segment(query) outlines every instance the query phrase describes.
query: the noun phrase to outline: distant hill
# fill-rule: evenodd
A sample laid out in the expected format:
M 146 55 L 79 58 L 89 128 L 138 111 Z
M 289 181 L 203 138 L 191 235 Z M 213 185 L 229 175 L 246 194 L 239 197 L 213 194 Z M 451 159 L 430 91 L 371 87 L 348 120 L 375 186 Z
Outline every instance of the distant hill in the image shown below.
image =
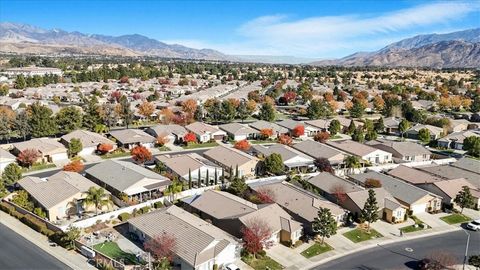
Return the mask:
M 421 35 L 399 41 L 391 44 L 378 51 L 369 53 L 363 52 L 350 55 L 340 59 L 317 61 L 310 64 L 323 66 L 327 65 L 350 66 L 385 66 L 394 67 L 398 66 L 415 67 L 449 68 L 454 67 L 480 67 L 480 28 L 444 34 Z
M 0 24 L 0 52 L 31 54 L 58 53 L 117 55 L 128 56 L 139 56 L 143 55 L 173 58 L 217 60 L 228 60 L 230 57 L 218 51 L 207 49 L 195 49 L 175 44 L 171 45 L 138 34 L 118 36 L 94 35 L 89 35 L 78 32 L 69 32 L 57 29 L 48 30 L 25 24 L 21 24 L 4 22 Z

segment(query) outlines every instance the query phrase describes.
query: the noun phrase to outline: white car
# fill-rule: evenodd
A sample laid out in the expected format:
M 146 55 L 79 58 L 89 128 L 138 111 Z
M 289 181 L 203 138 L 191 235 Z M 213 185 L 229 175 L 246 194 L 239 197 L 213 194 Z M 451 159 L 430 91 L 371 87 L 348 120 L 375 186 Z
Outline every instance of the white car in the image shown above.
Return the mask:
M 240 270 L 240 268 L 234 264 L 233 263 L 229 263 L 231 264 L 226 265 L 224 269 L 227 270 Z
M 467 228 L 472 230 L 476 231 L 480 230 L 480 219 L 479 219 L 471 221 L 467 224 Z

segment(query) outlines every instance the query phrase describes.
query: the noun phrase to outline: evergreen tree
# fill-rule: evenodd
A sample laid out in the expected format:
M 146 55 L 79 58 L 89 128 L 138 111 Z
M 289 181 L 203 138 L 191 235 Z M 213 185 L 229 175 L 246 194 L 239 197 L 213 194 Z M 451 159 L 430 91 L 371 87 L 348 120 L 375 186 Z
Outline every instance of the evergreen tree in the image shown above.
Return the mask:
M 6 166 L 1 176 L 2 176 L 1 180 L 2 180 L 5 186 L 10 185 L 12 185 L 22 178 L 22 169 L 15 163 L 10 163 L 10 164 Z
M 375 195 L 375 191 L 373 189 L 369 189 L 368 192 L 368 196 L 367 200 L 364 205 L 363 209 L 361 211 L 361 218 L 364 222 L 368 222 L 367 231 L 370 232 L 370 224 L 378 220 L 378 211 L 379 209 Z
M 82 143 L 81 143 L 80 139 L 74 138 L 72 138 L 69 143 L 68 146 L 68 153 L 70 157 L 74 157 L 75 156 L 80 152 L 82 151 L 83 147 Z
M 18 75 L 15 81 L 15 88 L 18 89 L 25 89 L 27 86 L 26 81 L 24 76 L 20 74 L 21 75 Z
M 347 129 L 347 130 L 346 134 L 350 135 L 353 134 L 356 129 L 356 126 L 353 119 L 352 119 Z
M 23 111 L 18 113 L 17 114 L 14 121 L 14 129 L 17 135 L 21 137 L 25 141 L 27 136 L 31 134 L 31 129 L 28 120 L 27 112 Z
M 242 101 L 239 105 L 237 109 L 237 117 L 242 120 L 242 122 L 250 116 L 250 113 L 247 107 L 246 101 Z
M 95 131 L 94 130 L 97 125 L 102 123 L 102 120 L 99 114 L 99 109 L 97 97 L 93 96 L 88 100 L 87 100 L 84 106 L 84 111 L 83 120 L 82 122 L 83 126 L 91 131 Z
M 217 168 L 215 168 L 214 179 L 214 184 L 217 185 L 218 185 L 218 175 Z
M 320 207 L 314 220 L 312 225 L 313 229 L 313 231 L 323 238 L 322 239 L 321 243 L 323 246 L 324 242 L 324 238 L 326 237 L 328 238 L 333 235 L 336 234 L 337 227 L 337 223 L 335 219 L 328 208 L 324 208 Z
M 364 129 L 360 127 L 356 129 L 352 135 L 352 140 L 362 143 L 365 141 L 365 135 L 363 130 Z
M 191 169 L 189 168 L 188 179 L 188 181 L 189 189 L 193 188 L 192 187 L 192 180 Z
M 328 130 L 329 130 L 331 136 L 334 136 L 341 131 L 341 126 L 340 122 L 336 119 L 334 119 L 330 122 L 329 126 Z
M 266 103 L 263 103 L 260 109 L 259 115 L 259 119 L 267 121 L 272 122 L 275 120 L 276 116 L 275 109 L 272 104 L 268 103 L 264 102 Z
M 72 131 L 79 129 L 82 125 L 82 115 L 80 111 L 80 110 L 75 107 L 71 106 L 70 106 L 62 108 L 56 115 L 55 118 L 56 118 L 56 122 L 59 128 L 59 132 L 63 134 L 69 133 Z
M 454 201 L 461 209 L 461 213 L 463 213 L 464 208 L 473 208 L 475 205 L 475 201 L 473 195 L 472 195 L 469 187 L 467 186 L 463 186 L 462 188 L 456 196 L 454 200 Z
M 383 133 L 385 129 L 383 117 L 382 117 L 375 123 L 374 128 L 377 133 Z
M 45 137 L 52 136 L 56 134 L 58 130 L 53 117 L 52 118 L 53 113 L 51 109 L 47 107 L 42 105 L 38 102 L 36 102 L 29 106 L 27 110 L 28 116 L 28 123 L 31 129 L 32 136 L 36 138 L 41 137 Z

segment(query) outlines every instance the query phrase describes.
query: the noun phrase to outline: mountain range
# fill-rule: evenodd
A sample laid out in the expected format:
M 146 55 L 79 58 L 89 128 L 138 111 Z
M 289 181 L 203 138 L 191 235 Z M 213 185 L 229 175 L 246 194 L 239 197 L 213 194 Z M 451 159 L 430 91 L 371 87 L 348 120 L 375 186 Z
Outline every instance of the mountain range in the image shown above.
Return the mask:
M 69 32 L 59 29 L 52 29 L 48 30 L 26 24 L 3 22 L 0 25 L 0 53 L 34 54 L 47 55 L 106 55 L 129 56 L 152 56 L 170 58 L 232 61 L 247 62 L 280 63 L 300 64 L 305 63 L 322 66 L 330 65 L 347 66 L 386 66 L 393 67 L 397 66 L 442 68 L 461 67 L 480 67 L 480 28 L 472 29 L 444 34 L 434 34 L 420 35 L 393 43 L 375 52 L 359 52 L 339 59 L 315 61 L 311 59 L 289 56 L 253 55 L 228 55 L 212 49 L 196 49 L 176 44 L 168 44 L 142 35 L 136 34 L 118 36 L 98 35 L 91 35 L 78 32 Z
M 400 66 L 409 67 L 421 67 L 444 68 L 462 67 L 475 68 L 480 67 L 480 28 L 472 29 L 444 34 L 436 34 L 420 35 L 393 43 L 375 52 L 358 52 L 340 59 L 316 61 L 310 64 L 322 66 L 334 65 L 341 66 L 381 66 L 396 67 Z

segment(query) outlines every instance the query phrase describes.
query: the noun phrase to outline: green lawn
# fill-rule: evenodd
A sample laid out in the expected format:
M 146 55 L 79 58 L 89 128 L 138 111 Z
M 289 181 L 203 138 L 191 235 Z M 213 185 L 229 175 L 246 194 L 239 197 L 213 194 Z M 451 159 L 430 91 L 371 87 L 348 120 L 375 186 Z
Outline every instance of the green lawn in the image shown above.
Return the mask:
M 33 167 L 27 168 L 22 168 L 22 173 L 32 172 L 33 171 L 42 170 L 50 168 L 54 168 L 57 166 L 54 164 L 48 163 L 50 164 L 35 164 L 31 166 Z
M 264 256 L 261 258 L 254 259 L 252 255 L 247 257 L 242 257 L 242 260 L 254 269 L 257 270 L 261 270 L 270 269 L 272 270 L 283 269 L 283 266 L 269 257 L 268 256 Z
M 333 250 L 333 248 L 326 243 L 322 244 L 318 242 L 317 242 L 313 244 L 313 245 L 302 252 L 301 251 L 301 255 L 307 258 L 310 258 L 318 255 L 328 251 Z
M 270 144 L 277 143 L 273 140 L 250 140 L 248 141 L 252 144 Z
M 208 142 L 206 143 L 193 143 L 185 146 L 181 146 L 185 149 L 195 149 L 200 148 L 211 147 L 218 146 L 218 143 L 216 142 Z
M 123 152 L 117 151 L 119 152 L 114 152 L 105 154 L 100 156 L 103 159 L 108 159 L 122 157 L 130 156 L 130 152 Z
M 409 217 L 415 221 L 415 223 L 416 224 L 407 226 L 406 226 L 399 229 L 404 233 L 408 233 L 422 230 L 430 228 L 429 227 L 429 226 L 415 216 L 413 216 Z M 426 227 L 421 227 L 420 223 L 421 224 L 422 224 Z M 418 225 L 416 228 L 415 225 Z
M 164 145 L 164 146 L 157 147 L 158 150 L 161 151 L 168 151 L 172 150 L 168 147 Z
M 449 224 L 454 224 L 467 222 L 471 220 L 471 218 L 462 214 L 456 213 L 443 217 L 440 218 L 440 219 Z
M 351 231 L 344 233 L 343 235 L 350 240 L 355 243 L 356 243 L 373 239 L 383 237 L 380 233 L 373 229 L 370 229 L 370 233 L 367 233 L 367 231 L 358 228 Z
M 94 246 L 93 245 L 94 250 L 96 250 L 118 261 L 122 262 L 122 261 L 126 264 L 132 265 L 135 264 L 139 264 L 134 254 L 125 252 L 119 248 L 117 244 L 114 242 L 104 242 L 106 243 L 101 243 Z

